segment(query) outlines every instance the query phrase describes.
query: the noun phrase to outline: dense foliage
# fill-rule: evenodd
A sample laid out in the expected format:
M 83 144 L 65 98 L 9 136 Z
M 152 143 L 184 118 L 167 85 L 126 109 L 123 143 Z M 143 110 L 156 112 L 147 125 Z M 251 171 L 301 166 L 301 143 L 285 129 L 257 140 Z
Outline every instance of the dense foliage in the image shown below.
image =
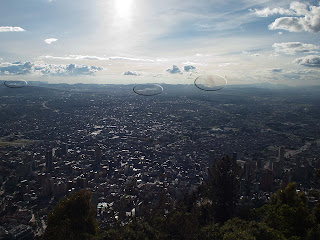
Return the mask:
M 77 240 L 86 239 L 90 239 L 97 234 L 98 225 L 95 219 L 95 210 L 91 203 L 91 195 L 90 191 L 86 190 L 81 190 L 60 200 L 53 210 L 49 213 L 48 217 L 47 226 L 46 230 L 43 236 L 43 239 L 50 240 L 50 239 L 57 240 L 73 239 Z
M 280 231 L 288 238 L 296 236 L 301 238 L 305 237 L 309 227 L 312 223 L 311 215 L 309 214 L 309 210 L 307 206 L 307 200 L 304 193 L 297 193 L 295 183 L 290 183 L 285 190 L 280 190 L 275 194 L 271 196 L 269 203 L 262 207 L 261 211 L 263 220 L 266 224 L 272 228 Z

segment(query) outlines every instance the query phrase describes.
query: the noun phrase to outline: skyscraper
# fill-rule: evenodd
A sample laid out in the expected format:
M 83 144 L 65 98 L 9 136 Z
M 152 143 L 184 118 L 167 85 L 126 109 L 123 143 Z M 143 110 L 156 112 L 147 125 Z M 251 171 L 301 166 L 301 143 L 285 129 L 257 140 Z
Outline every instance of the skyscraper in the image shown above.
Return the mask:
M 102 155 L 102 150 L 100 146 L 98 146 L 95 150 L 94 154 L 95 158 L 95 162 L 94 163 L 95 169 L 97 169 L 101 167 Z
M 53 150 L 50 150 L 46 152 L 46 170 L 47 172 L 51 172 L 53 169 Z
M 66 155 L 68 152 L 68 145 L 69 144 L 66 143 L 62 144 L 61 149 L 63 155 Z
M 29 153 L 26 155 L 26 159 L 25 159 L 27 164 L 30 166 L 30 171 L 35 171 L 33 170 L 37 167 L 36 166 L 34 159 L 34 155 L 31 151 L 31 153 Z
M 278 159 L 280 163 L 281 168 L 285 167 L 284 166 L 284 158 L 285 148 L 284 146 L 280 146 L 279 149 L 279 154 Z
M 261 180 L 261 189 L 264 191 L 272 192 L 273 190 L 273 182 L 274 180 L 272 171 L 268 169 L 264 169 L 262 173 Z

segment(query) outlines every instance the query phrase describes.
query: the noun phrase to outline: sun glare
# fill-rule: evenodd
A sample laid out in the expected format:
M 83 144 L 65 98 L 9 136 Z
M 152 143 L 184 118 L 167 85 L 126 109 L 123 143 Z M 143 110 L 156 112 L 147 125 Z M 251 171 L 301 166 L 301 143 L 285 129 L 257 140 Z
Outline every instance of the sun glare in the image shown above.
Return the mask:
M 123 18 L 124 19 L 128 19 L 130 17 L 132 5 L 133 0 L 115 0 L 114 3 L 116 13 L 117 17 Z

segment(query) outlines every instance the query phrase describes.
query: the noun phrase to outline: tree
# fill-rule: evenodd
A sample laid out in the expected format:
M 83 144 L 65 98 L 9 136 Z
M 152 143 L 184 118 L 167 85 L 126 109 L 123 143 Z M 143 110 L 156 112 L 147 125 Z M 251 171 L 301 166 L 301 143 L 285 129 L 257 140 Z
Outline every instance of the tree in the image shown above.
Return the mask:
M 266 224 L 262 223 L 258 223 L 254 221 L 248 221 L 242 220 L 238 218 L 233 218 L 225 223 L 221 228 L 220 231 L 223 240 L 237 240 L 248 239 L 256 240 L 254 239 L 265 240 L 285 240 L 286 238 L 278 231 L 267 226 Z
M 125 226 L 110 229 L 104 232 L 98 237 L 95 240 L 133 240 L 161 240 L 168 239 L 164 233 L 153 227 L 147 222 L 146 221 L 142 221 L 138 219 L 132 219 L 132 222 Z
M 267 226 L 266 224 L 253 221 L 248 221 L 242 220 L 238 218 L 233 218 L 226 222 L 221 226 L 218 224 L 213 223 L 204 227 L 200 230 L 199 239 L 208 240 L 214 239 L 233 240 L 241 240 L 245 239 L 250 240 L 257 240 L 255 239 L 264 240 L 286 240 L 286 238 L 278 231 Z
M 315 176 L 316 180 L 320 180 L 320 169 L 316 169 L 315 172 Z
M 167 217 L 165 224 L 165 227 L 164 232 L 165 230 L 170 237 L 169 238 L 169 239 L 180 240 L 187 240 L 196 239 L 195 237 L 199 228 L 198 217 L 196 212 L 192 211 L 191 213 L 187 212 L 187 210 L 184 206 L 180 206 L 180 207 L 170 212 Z
M 212 203 L 212 209 L 215 222 L 224 222 L 233 217 L 235 213 L 237 203 L 239 198 L 238 195 L 238 185 L 239 187 L 237 176 L 237 166 L 232 159 L 228 157 L 225 157 L 219 160 L 216 160 L 212 168 L 208 170 L 209 178 L 207 184 L 206 194 L 208 198 Z
M 290 183 L 284 190 L 280 190 L 276 193 L 272 195 L 269 203 L 265 205 L 261 208 L 263 216 L 263 221 L 270 227 L 278 230 L 285 235 L 284 236 L 288 238 L 293 237 L 303 238 L 304 239 L 309 229 L 312 225 L 312 219 L 307 206 L 307 200 L 304 193 L 298 193 L 296 190 L 296 183 Z
M 199 232 L 199 236 L 198 239 L 207 240 L 218 239 L 222 239 L 222 236 L 220 232 L 220 228 L 219 224 L 215 223 L 214 223 L 207 225 L 201 228 Z
M 98 225 L 94 217 L 95 215 L 95 210 L 91 203 L 91 192 L 87 190 L 81 190 L 61 199 L 54 208 L 48 215 L 47 227 L 43 236 L 42 235 L 43 239 L 50 240 L 52 239 L 57 240 L 71 239 L 80 240 L 86 240 L 91 238 L 96 235 L 98 229 Z
M 311 229 L 309 230 L 307 239 L 310 240 L 315 240 L 320 239 L 320 203 L 316 203 L 312 210 L 312 215 L 313 225 Z

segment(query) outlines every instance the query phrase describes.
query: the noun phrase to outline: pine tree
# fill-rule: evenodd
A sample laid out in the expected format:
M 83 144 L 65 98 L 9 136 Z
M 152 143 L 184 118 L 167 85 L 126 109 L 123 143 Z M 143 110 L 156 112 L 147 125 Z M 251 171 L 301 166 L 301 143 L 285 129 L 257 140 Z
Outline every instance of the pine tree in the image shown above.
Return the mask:
M 95 210 L 91 203 L 91 192 L 83 189 L 64 198 L 59 201 L 52 211 L 48 215 L 47 227 L 44 234 L 41 238 L 48 240 L 63 240 L 68 239 L 73 240 L 85 240 L 90 239 L 97 234 L 98 225 L 95 219 Z
M 239 198 L 238 195 L 238 181 L 237 174 L 238 172 L 236 163 L 229 157 L 225 157 L 219 160 L 216 160 L 212 168 L 208 170 L 209 178 L 207 184 L 207 195 L 208 199 L 212 202 L 212 211 L 214 218 L 215 222 L 224 222 L 230 219 L 234 216 L 236 210 L 236 206 Z

